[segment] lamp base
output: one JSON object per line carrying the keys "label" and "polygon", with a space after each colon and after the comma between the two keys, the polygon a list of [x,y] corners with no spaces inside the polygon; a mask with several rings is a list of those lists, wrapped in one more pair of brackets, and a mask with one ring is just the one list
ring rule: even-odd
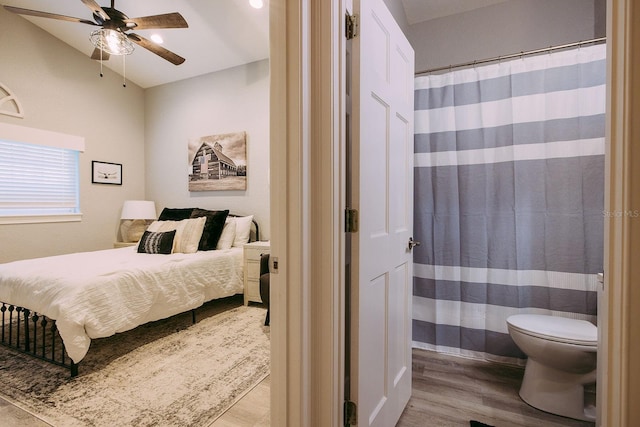
{"label": "lamp base", "polygon": [[148,225],[145,220],[124,220],[121,225],[121,235],[124,242],[128,242],[133,243],[138,242],[144,233]]}

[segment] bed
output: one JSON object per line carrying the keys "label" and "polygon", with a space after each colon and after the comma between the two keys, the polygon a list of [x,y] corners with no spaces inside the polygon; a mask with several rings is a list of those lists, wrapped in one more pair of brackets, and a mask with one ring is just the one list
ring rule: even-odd
{"label": "bed", "polygon": [[[73,377],[78,374],[78,365],[88,352],[92,339],[107,337],[147,323],[191,310],[195,321],[195,309],[210,300],[227,297],[243,292],[243,242],[260,239],[257,225],[252,216],[230,218],[225,217],[215,240],[217,245],[211,250],[202,250],[200,245],[205,236],[204,222],[210,220],[173,219],[154,222],[136,246],[55,256],[0,264],[0,315],[2,319],[0,343],[42,359],[69,368]],[[147,253],[143,247],[152,238],[154,243],[167,236],[173,237],[168,253]],[[224,233],[242,221],[253,228],[252,237],[241,237],[236,241],[237,234]],[[187,253],[178,250],[179,239],[183,245],[196,241],[195,250]],[[184,224],[196,224],[195,230],[188,230]],[[223,238],[227,242],[220,247]]]}

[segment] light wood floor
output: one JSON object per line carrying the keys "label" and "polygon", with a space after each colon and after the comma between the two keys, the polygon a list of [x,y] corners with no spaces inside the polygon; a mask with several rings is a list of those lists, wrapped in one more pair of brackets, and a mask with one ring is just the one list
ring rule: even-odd
{"label": "light wood floor", "polygon": [[557,427],[561,426],[578,427],[586,426],[593,427],[593,423],[578,421],[546,413],[529,406],[521,400],[518,394],[524,370],[518,367],[450,356],[422,350],[413,349],[413,371],[412,396],[397,426],[404,427],[435,426],[439,427],[468,426],[470,421],[474,420],[497,427]]}
{"label": "light wood floor", "polygon": [[0,397],[0,426],[5,427],[50,427],[49,424],[42,421],[36,417],[12,404],[4,399]]}
{"label": "light wood floor", "polygon": [[[529,406],[519,398],[518,391],[523,373],[521,368],[455,357],[422,350],[413,349],[413,387],[411,399],[396,427],[448,427],[469,426],[469,420],[475,420],[497,427],[593,427],[593,423],[581,422],[545,413]],[[269,427],[270,381],[267,377],[209,427]],[[0,398],[0,418],[2,427],[45,427],[49,425]]]}
{"label": "light wood floor", "polygon": [[232,407],[231,407],[209,427],[270,427],[270,377],[267,377]]}

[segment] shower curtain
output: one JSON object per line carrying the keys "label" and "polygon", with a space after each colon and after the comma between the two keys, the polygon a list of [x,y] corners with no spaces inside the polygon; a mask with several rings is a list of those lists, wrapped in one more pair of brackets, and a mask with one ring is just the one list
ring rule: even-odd
{"label": "shower curtain", "polygon": [[443,74],[417,77],[415,82],[414,235],[423,244],[414,249],[413,347],[497,361],[522,364],[525,357],[509,337],[506,320],[509,315],[520,313],[550,314],[596,322],[597,273],[603,270],[603,235],[605,124],[605,44],[528,57]]}

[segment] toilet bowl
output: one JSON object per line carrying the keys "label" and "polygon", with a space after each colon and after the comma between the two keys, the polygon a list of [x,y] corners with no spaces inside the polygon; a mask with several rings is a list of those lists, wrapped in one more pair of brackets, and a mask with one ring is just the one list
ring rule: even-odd
{"label": "toilet bowl", "polygon": [[506,320],[510,335],[518,347],[528,356],[523,381],[519,393],[521,398],[531,406],[550,413],[581,420],[595,421],[596,415],[594,393],[585,393],[585,386],[596,384],[597,348],[597,327],[587,321],[554,316],[527,314],[512,315]]}

